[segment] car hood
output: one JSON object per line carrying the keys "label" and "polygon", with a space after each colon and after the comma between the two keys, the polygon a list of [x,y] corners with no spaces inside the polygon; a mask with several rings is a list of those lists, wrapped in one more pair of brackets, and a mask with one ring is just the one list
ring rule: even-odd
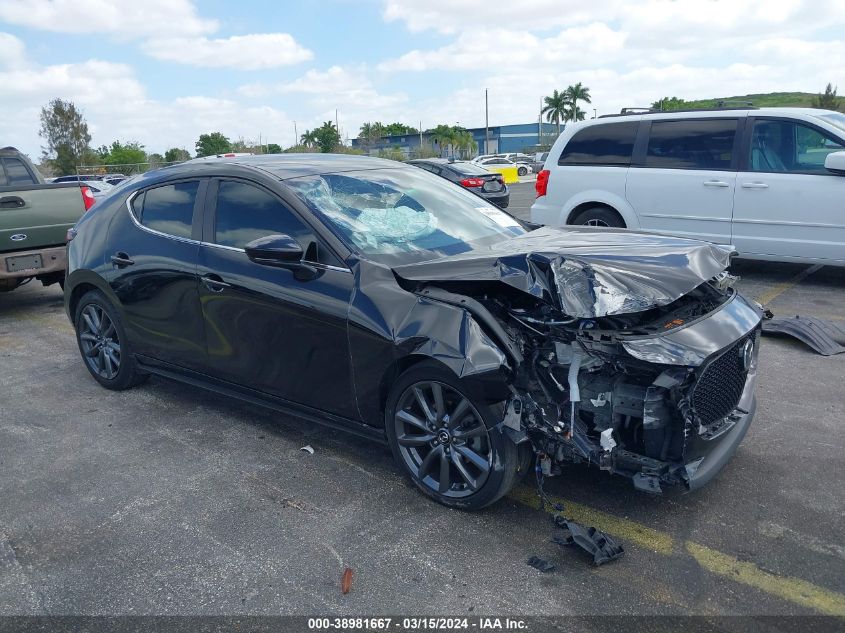
{"label": "car hood", "polygon": [[489,286],[490,282],[500,282],[544,301],[572,317],[589,318],[640,312],[672,302],[722,271],[729,265],[733,248],[699,241],[629,230],[580,227],[553,228],[544,227],[492,246],[457,255],[394,267],[393,271],[401,279],[411,282],[427,282],[435,285],[474,282]]}

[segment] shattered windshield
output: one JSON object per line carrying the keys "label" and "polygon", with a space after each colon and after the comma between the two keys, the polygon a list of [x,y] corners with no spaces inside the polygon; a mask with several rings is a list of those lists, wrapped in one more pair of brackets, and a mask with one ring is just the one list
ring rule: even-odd
{"label": "shattered windshield", "polygon": [[380,169],[301,177],[287,180],[286,184],[353,249],[382,261],[411,261],[466,252],[527,232],[515,219],[477,196],[441,178],[416,169]]}

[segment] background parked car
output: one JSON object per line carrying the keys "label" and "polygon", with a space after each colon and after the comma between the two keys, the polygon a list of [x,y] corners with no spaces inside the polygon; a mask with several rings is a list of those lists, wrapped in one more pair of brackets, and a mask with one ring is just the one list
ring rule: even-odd
{"label": "background parked car", "polygon": [[85,181],[80,181],[80,184],[87,186],[93,195],[95,199],[98,199],[105,196],[115,187],[104,180],[98,181]]}
{"label": "background parked car", "polygon": [[518,176],[524,176],[531,172],[531,168],[526,164],[518,164],[506,158],[496,156],[478,161],[477,164],[493,171],[505,168],[513,168],[516,172]]}
{"label": "background parked car", "polygon": [[467,161],[455,161],[439,158],[421,159],[408,161],[408,163],[438,175],[461,186],[503,209],[508,207],[510,195],[509,191],[502,177],[498,174],[491,173],[482,167]]}
{"label": "background parked car", "polygon": [[749,108],[618,115],[569,125],[556,141],[536,183],[538,197],[531,209],[532,222],[555,225],[575,224],[646,229],[735,246],[742,258],[845,265],[845,114],[821,109]]}
{"label": "background parked car", "polygon": [[103,180],[105,176],[102,174],[85,174],[81,175],[70,175],[60,176],[52,179],[51,182],[56,183],[62,183],[90,181],[99,181]]}

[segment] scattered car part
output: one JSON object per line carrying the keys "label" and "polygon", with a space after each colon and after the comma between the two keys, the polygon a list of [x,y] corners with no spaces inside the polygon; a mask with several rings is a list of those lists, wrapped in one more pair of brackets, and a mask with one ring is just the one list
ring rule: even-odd
{"label": "scattered car part", "polygon": [[773,317],[763,321],[762,332],[767,335],[777,334],[790,336],[804,343],[820,354],[827,356],[839,354],[845,352],[845,345],[838,343],[837,338],[845,343],[845,329],[837,324],[812,317],[797,315],[793,317]]}
{"label": "scattered car part", "polygon": [[532,556],[525,562],[530,566],[536,569],[542,573],[549,573],[555,570],[555,565],[549,561],[540,558],[536,556]]}
{"label": "scattered car part", "polygon": [[564,546],[577,545],[593,556],[593,565],[598,566],[616,560],[623,555],[624,549],[621,544],[617,544],[611,537],[593,527],[587,528],[562,516],[554,516],[554,522],[557,527],[566,532],[566,534],[553,537],[553,541],[559,545]]}
{"label": "scattered car part", "polygon": [[316,452],[315,451],[312,446],[308,445],[302,447],[298,450],[305,452],[312,455]]}

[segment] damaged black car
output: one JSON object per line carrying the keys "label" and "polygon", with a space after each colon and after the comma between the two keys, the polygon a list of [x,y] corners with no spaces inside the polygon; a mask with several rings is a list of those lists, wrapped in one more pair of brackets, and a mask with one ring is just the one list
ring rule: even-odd
{"label": "damaged black car", "polygon": [[573,461],[629,478],[637,489],[654,493],[671,484],[696,489],[715,477],[737,449],[753,418],[762,309],[734,291],[728,247],[634,231],[584,227],[550,228],[531,226],[438,177],[396,162],[357,156],[275,155],[196,161],[147,173],[118,189],[88,212],[71,232],[65,302],[86,368],[104,388],[127,389],[154,373],[387,443],[401,469],[427,496],[452,507],[478,509],[504,496],[520,474],[536,467],[547,476]]}

